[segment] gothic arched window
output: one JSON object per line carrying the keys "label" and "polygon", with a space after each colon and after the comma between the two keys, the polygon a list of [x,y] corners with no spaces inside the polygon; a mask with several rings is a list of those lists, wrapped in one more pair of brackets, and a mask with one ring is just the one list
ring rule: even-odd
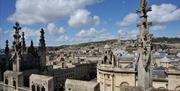
{"label": "gothic arched window", "polygon": [[35,85],[32,85],[32,91],[35,91]]}
{"label": "gothic arched window", "polygon": [[17,81],[13,80],[13,85],[15,88],[16,90],[16,82]]}
{"label": "gothic arched window", "polygon": [[8,79],[6,77],[5,82],[5,84],[8,84]]}
{"label": "gothic arched window", "polygon": [[40,88],[38,84],[37,89],[37,91],[40,91]]}
{"label": "gothic arched window", "polygon": [[104,58],[104,63],[107,63],[107,59],[108,59],[106,55]]}
{"label": "gothic arched window", "polygon": [[44,85],[41,89],[41,91],[45,91]]}

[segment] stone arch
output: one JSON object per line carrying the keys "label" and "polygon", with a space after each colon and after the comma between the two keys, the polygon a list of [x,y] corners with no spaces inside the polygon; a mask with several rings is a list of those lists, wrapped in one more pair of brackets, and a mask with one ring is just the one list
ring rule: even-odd
{"label": "stone arch", "polygon": [[177,86],[175,90],[176,91],[180,91],[180,86]]}
{"label": "stone arch", "polygon": [[129,86],[129,83],[127,82],[122,82],[120,85],[120,87]]}
{"label": "stone arch", "polygon": [[32,91],[35,91],[35,85],[32,85],[32,87],[31,85]]}
{"label": "stone arch", "polygon": [[163,91],[167,88],[164,87],[159,87],[158,90]]}

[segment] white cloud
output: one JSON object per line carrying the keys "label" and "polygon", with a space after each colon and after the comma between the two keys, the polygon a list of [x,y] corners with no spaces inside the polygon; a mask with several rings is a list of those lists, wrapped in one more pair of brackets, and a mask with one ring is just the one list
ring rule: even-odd
{"label": "white cloud", "polygon": [[4,44],[3,40],[4,42],[3,36],[3,32],[1,27],[0,30],[0,43],[1,43],[0,47],[2,47],[2,44]]}
{"label": "white cloud", "polygon": [[79,9],[81,10],[77,10],[76,12],[73,12],[75,13],[71,15],[69,21],[68,22],[71,27],[81,27],[87,25],[92,22],[92,17],[90,16],[90,12],[86,10],[82,9]]}
{"label": "white cloud", "polygon": [[162,30],[166,28],[166,26],[164,25],[154,25],[150,27],[150,30]]}
{"label": "white cloud", "polygon": [[5,48],[5,41],[8,40],[9,42],[9,47],[13,46],[12,45],[12,43],[13,35],[12,37],[13,31],[8,29],[6,30],[2,28],[0,28],[0,45],[1,43],[0,48]]}
{"label": "white cloud", "polygon": [[59,42],[64,43],[68,41],[69,39],[70,38],[66,35],[61,35],[58,37],[52,37],[47,39],[47,41],[49,44],[54,43],[58,43]]}
{"label": "white cloud", "polygon": [[176,35],[179,39],[180,37],[180,32],[177,32]]}
{"label": "white cloud", "polygon": [[93,18],[95,22],[95,25],[99,25],[100,23],[100,17],[98,16],[94,16]]}
{"label": "white cloud", "polygon": [[[148,13],[148,21],[152,22],[152,27],[151,25],[150,30],[162,30],[166,28],[168,23],[176,21],[179,21],[180,19],[180,8],[176,8],[178,7],[172,4],[160,4],[162,5],[157,6],[159,5],[152,5],[152,11]],[[127,27],[137,22],[137,18],[138,18],[137,14],[133,13],[128,14],[126,17],[125,15],[124,19],[118,24],[122,27]]]}
{"label": "white cloud", "polygon": [[68,36],[63,35],[54,40],[54,42],[65,42],[69,39]]}
{"label": "white cloud", "polygon": [[26,27],[22,27],[21,31],[25,33],[25,38],[31,38],[40,36],[40,29],[38,30],[34,30],[30,28]]}
{"label": "white cloud", "polygon": [[52,35],[55,35],[58,34],[56,35],[63,34],[67,31],[63,28],[65,27],[58,27],[53,23],[49,23],[47,26],[47,32]]}
{"label": "white cloud", "polygon": [[138,34],[139,34],[139,31],[137,30],[133,30],[129,31],[125,28],[123,29],[119,29],[118,31],[119,37],[123,40],[132,39],[136,39]]}
{"label": "white cloud", "polygon": [[116,38],[106,29],[96,30],[95,28],[91,28],[88,30],[82,30],[78,33],[76,35],[78,41],[84,42],[93,41],[97,41],[111,39]]}
{"label": "white cloud", "polygon": [[14,14],[8,17],[8,21],[9,20],[13,22],[18,21],[22,24],[28,24],[43,23],[47,23],[65,18],[71,15],[73,12],[78,10],[79,9],[83,9],[87,6],[92,4],[95,3],[96,0],[52,0],[54,1],[50,0],[17,0],[16,3],[16,10]]}
{"label": "white cloud", "polygon": [[69,26],[77,28],[79,28],[90,25],[94,23],[96,25],[98,25],[100,22],[100,18],[97,16],[91,16],[91,13],[88,11],[84,9],[80,9],[76,11],[70,16],[70,18],[68,22]]}
{"label": "white cloud", "polygon": [[96,37],[97,31],[95,28],[90,28],[90,30],[82,30],[77,34],[76,35],[77,37],[84,38],[92,38]]}
{"label": "white cloud", "polygon": [[160,6],[154,5],[152,5],[152,10],[153,11],[149,12],[148,16],[149,14],[149,21],[152,21],[152,23],[157,24],[159,25],[164,24],[171,22],[180,20],[180,8],[177,8],[175,5],[171,4],[161,4]]}
{"label": "white cloud", "polygon": [[167,24],[171,22],[180,20],[180,8],[177,8],[175,5],[171,4],[161,4],[160,6],[156,5],[152,5],[152,11],[148,13],[149,17],[148,20],[153,23],[152,24],[153,26],[149,29],[154,30],[162,30],[166,28]]}
{"label": "white cloud", "polygon": [[122,27],[126,27],[136,22],[138,17],[137,14],[133,13],[131,13],[124,17],[124,19],[122,20],[123,21],[118,24]]}

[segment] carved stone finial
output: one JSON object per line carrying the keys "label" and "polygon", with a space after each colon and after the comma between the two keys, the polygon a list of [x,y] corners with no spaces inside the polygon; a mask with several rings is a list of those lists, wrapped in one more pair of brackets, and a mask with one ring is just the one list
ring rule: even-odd
{"label": "carved stone finial", "polygon": [[46,47],[45,42],[44,31],[45,30],[41,29],[40,34],[39,46],[38,50],[39,50],[38,54],[40,57],[40,65],[42,70],[46,69]]}
{"label": "carved stone finial", "polygon": [[45,48],[45,43],[44,32],[43,27],[40,32],[40,38],[39,43],[39,47],[44,48]]}
{"label": "carved stone finial", "polygon": [[17,21],[14,27],[15,31],[13,36],[14,38],[13,44],[13,48],[16,54],[17,53],[20,54],[18,53],[22,50],[20,50],[21,46],[20,40],[19,40],[21,36],[20,36],[19,32],[21,28],[22,27],[20,27],[18,22]]}
{"label": "carved stone finial", "polygon": [[33,44],[33,40],[31,40],[30,48],[31,47],[35,46]]}
{"label": "carved stone finial", "polygon": [[8,43],[9,43],[7,39],[6,41],[5,54],[8,55],[9,53],[9,47]]}
{"label": "carved stone finial", "polygon": [[141,14],[140,15],[141,22],[138,24],[138,28],[139,27],[141,31],[139,37],[138,35],[139,49],[138,68],[138,86],[143,87],[144,90],[148,89],[152,87],[152,76],[151,59],[151,40],[152,36],[153,35],[149,34],[149,27],[151,23],[149,23],[147,17],[148,17],[147,13],[152,10],[150,9],[152,8],[148,8],[147,5],[147,0],[140,0],[140,9],[137,10],[137,13]]}
{"label": "carved stone finial", "polygon": [[14,27],[15,31],[13,37],[14,37],[13,46],[13,52],[14,50],[13,57],[11,57],[16,59],[13,61],[13,71],[20,71],[20,67],[21,55],[21,44],[20,40],[21,36],[20,36],[19,32],[21,28],[22,27],[20,27],[18,22],[16,22]]}
{"label": "carved stone finial", "polygon": [[21,45],[22,43],[21,47],[22,45],[22,53],[23,55],[26,51],[26,46],[25,39],[25,35],[23,31],[22,34]]}
{"label": "carved stone finial", "polygon": [[28,53],[34,55],[32,56],[36,56],[36,52],[33,44],[33,40],[31,40],[30,47],[28,49]]}

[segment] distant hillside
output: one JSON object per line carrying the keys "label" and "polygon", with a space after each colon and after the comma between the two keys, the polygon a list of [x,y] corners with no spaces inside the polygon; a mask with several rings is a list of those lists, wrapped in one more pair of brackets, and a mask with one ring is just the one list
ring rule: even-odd
{"label": "distant hillside", "polygon": [[180,43],[180,38],[175,37],[175,38],[161,37],[157,37],[159,38],[153,38],[153,42],[160,43],[161,42],[174,43]]}
{"label": "distant hillside", "polygon": [[[84,43],[69,45],[65,45],[53,47],[48,47],[48,50],[56,50],[68,47],[78,47],[76,48],[80,47],[84,47],[93,45],[97,46],[105,44],[111,44],[118,41],[116,40],[118,39],[113,39],[109,40],[102,41],[90,42]],[[171,43],[180,43],[180,38],[173,38],[163,37],[159,37],[157,38],[153,38],[153,43],[166,43],[164,42]],[[126,41],[131,41],[129,40],[123,40]]]}

